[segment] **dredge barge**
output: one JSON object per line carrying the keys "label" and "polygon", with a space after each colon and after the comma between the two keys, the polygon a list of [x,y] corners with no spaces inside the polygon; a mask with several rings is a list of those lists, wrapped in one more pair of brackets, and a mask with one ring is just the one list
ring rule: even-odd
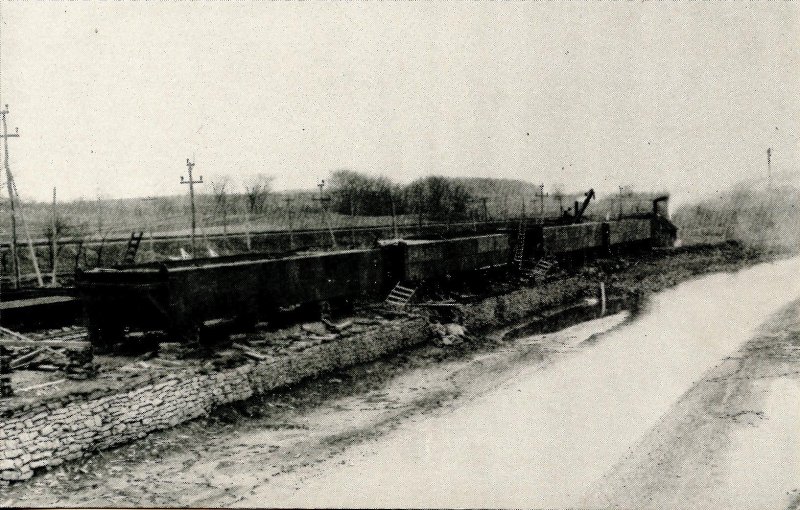
{"label": "dredge barge", "polygon": [[518,230],[508,229],[496,233],[445,239],[403,239],[384,241],[374,248],[304,254],[278,258],[272,255],[254,253],[240,255],[101,268],[78,272],[75,277],[78,294],[84,305],[91,340],[96,346],[105,348],[122,340],[126,331],[162,330],[168,333],[173,340],[195,341],[203,326],[226,320],[238,320],[253,323],[281,310],[308,305],[337,302],[374,301],[382,298],[397,285],[416,286],[426,282],[487,269],[506,269],[529,274],[536,264],[546,258],[570,265],[592,256],[608,255],[619,250],[668,245],[674,241],[676,229],[659,210],[660,199],[654,202],[653,213],[638,218],[556,225],[527,225],[522,221]]}

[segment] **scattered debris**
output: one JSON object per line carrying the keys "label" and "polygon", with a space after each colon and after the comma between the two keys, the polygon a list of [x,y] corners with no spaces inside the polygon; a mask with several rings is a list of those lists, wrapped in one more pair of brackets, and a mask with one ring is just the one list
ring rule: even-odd
{"label": "scattered debris", "polygon": [[334,332],[341,332],[349,328],[353,325],[353,320],[348,320],[338,324],[332,323],[330,320],[323,318],[322,323],[329,329]]}
{"label": "scattered debris", "polygon": [[323,335],[328,333],[328,330],[323,322],[316,322],[314,323],[306,323],[301,326],[302,330],[308,333],[312,333],[316,334]]}
{"label": "scattered debris", "polygon": [[251,348],[241,344],[233,343],[232,346],[233,348],[241,350],[245,355],[253,359],[260,361],[271,360],[273,357],[258,352]]}
{"label": "scattered debris", "polygon": [[327,334],[323,335],[313,334],[309,335],[309,338],[316,341],[323,342],[334,340],[339,337],[339,335],[332,333],[331,334]]}
{"label": "scattered debris", "polygon": [[48,382],[27,387],[15,390],[21,393],[35,390],[43,388],[57,385],[66,382],[66,379],[59,379],[59,380]]}
{"label": "scattered debris", "polygon": [[435,345],[446,346],[461,344],[467,338],[466,333],[466,329],[460,324],[451,323],[443,325],[439,323],[431,323],[431,330]]}

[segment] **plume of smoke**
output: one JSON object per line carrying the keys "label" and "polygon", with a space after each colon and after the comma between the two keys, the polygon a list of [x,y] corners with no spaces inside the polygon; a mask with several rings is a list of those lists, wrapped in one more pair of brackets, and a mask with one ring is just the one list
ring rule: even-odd
{"label": "plume of smoke", "polygon": [[679,227],[686,230],[687,235],[694,231],[699,239],[706,236],[715,240],[736,240],[749,245],[786,248],[795,251],[800,251],[800,176],[795,175],[774,176],[771,181],[749,181],[738,184],[720,198],[682,206],[676,212],[674,218]]}

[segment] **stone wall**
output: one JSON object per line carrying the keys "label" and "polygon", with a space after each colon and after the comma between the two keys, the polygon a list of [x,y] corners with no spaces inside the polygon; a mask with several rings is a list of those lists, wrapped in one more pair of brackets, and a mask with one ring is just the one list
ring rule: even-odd
{"label": "stone wall", "polygon": [[[139,386],[122,389],[96,390],[80,398],[54,400],[33,408],[21,407],[0,419],[0,483],[29,479],[37,469],[53,466],[143,437],[150,432],[168,428],[211,413],[216,407],[247,399],[256,394],[267,392],[330,371],[374,360],[393,352],[427,341],[432,336],[427,318],[417,317],[395,321],[352,336],[309,347],[305,350],[262,362],[251,362],[240,367],[204,374],[198,369],[185,369],[158,380],[144,380]],[[505,295],[490,297],[462,307],[465,327],[473,333],[501,326],[575,299],[585,288],[577,282],[562,282],[558,285],[521,289]]]}
{"label": "stone wall", "polygon": [[576,277],[570,277],[553,283],[533,288],[523,288],[506,294],[490,297],[463,307],[463,324],[469,331],[476,332],[498,328],[506,327],[514,323],[546,310],[574,303],[584,296],[591,295],[595,292],[595,286],[583,279]]}
{"label": "stone wall", "polygon": [[428,327],[426,319],[414,318],[368,331],[355,338],[346,338],[311,347],[301,352],[279,358],[271,362],[255,362],[232,369],[206,374],[195,371],[185,371],[173,374],[160,381],[127,391],[118,392],[82,402],[71,402],[58,407],[20,413],[0,421],[0,480],[6,482],[29,479],[36,469],[53,466],[143,437],[150,432],[171,427],[210,413],[215,407],[246,399],[257,393],[269,391],[335,369],[373,360],[389,353],[428,340]]}

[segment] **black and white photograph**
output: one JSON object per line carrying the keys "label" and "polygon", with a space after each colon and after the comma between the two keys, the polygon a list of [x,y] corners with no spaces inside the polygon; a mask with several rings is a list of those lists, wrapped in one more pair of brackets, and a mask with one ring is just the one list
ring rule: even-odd
{"label": "black and white photograph", "polygon": [[0,508],[444,508],[800,510],[800,3],[788,0],[0,0]]}

